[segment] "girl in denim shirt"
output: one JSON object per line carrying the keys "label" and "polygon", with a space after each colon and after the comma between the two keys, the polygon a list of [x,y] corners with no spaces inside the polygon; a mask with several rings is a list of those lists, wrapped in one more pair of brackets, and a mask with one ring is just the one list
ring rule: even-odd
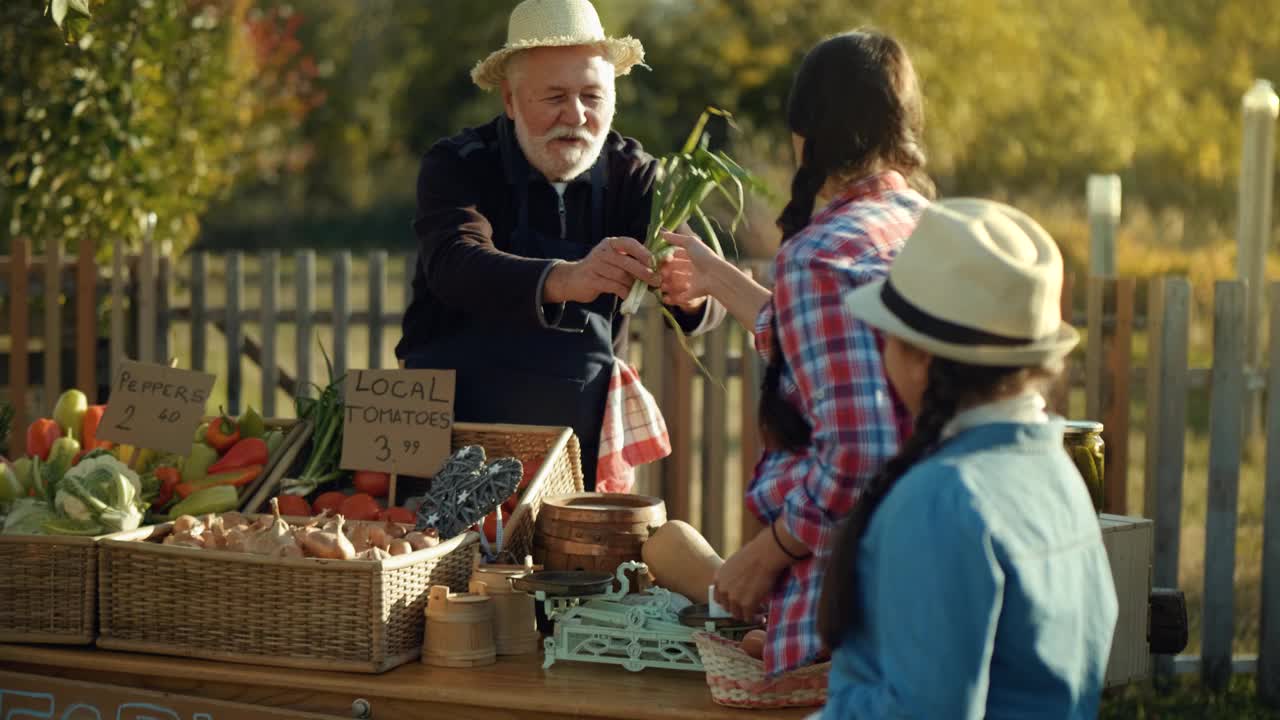
{"label": "girl in denim shirt", "polygon": [[1054,242],[1031,218],[1012,208],[983,200],[948,200],[928,208],[886,278],[850,293],[847,310],[885,335],[884,365],[890,382],[916,418],[914,434],[869,486],[837,536],[820,603],[820,631],[834,651],[828,702],[821,718],[1095,718],[1118,607],[1096,515],[1082,480],[1062,447],[1062,420],[1048,416],[1040,389],[1052,379],[1079,336],[1059,315],[1063,260]]}

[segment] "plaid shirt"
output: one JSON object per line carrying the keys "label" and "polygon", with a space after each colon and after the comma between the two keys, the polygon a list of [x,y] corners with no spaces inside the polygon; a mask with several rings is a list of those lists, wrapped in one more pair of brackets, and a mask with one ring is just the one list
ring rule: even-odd
{"label": "plaid shirt", "polygon": [[788,396],[812,425],[812,443],[805,452],[765,451],[747,494],[747,507],[765,524],[782,517],[788,531],[813,551],[813,557],[792,566],[777,582],[771,597],[764,662],[771,676],[813,663],[824,654],[815,620],[828,542],[837,524],[850,510],[862,487],[897,450],[900,434],[909,427],[910,417],[893,393],[882,370],[879,334],[846,313],[842,301],[850,291],[885,274],[927,203],[897,172],[889,171],[858,182],[814,216],[809,226],[786,242],[776,258],[774,296],[757,318],[756,349],[766,359],[772,356],[774,315],[787,365],[783,385]]}

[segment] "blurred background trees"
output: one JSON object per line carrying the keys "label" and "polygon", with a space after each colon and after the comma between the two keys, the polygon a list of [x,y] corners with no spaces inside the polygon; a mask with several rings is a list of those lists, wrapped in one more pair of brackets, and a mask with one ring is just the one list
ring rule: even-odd
{"label": "blurred background trees", "polygon": [[[8,235],[133,233],[140,213],[156,211],[163,231],[178,245],[408,247],[417,161],[434,140],[499,112],[499,100],[474,88],[467,73],[473,64],[504,41],[509,3],[439,0],[92,0],[93,19],[66,45],[44,11],[45,0],[13,0],[0,9],[0,53],[6,58],[0,101],[0,209]],[[642,38],[650,64],[619,82],[618,128],[659,152],[674,146],[707,103],[732,110],[742,131],[721,137],[776,187],[780,197],[758,204],[745,246],[759,255],[777,241],[769,222],[786,189],[791,157],[781,113],[793,70],[806,49],[826,35],[866,24],[886,30],[906,43],[925,86],[931,169],[943,193],[1007,196],[1026,204],[1078,206],[1089,172],[1116,172],[1124,181],[1126,216],[1144,217],[1168,248],[1192,248],[1230,238],[1240,153],[1239,98],[1256,76],[1280,80],[1280,25],[1268,0],[937,0],[927,3],[860,0],[595,0],[609,30]]]}

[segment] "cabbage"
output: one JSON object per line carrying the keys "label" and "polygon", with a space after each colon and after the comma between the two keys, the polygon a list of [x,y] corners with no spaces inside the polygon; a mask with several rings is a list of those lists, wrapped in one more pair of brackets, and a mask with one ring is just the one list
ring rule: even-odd
{"label": "cabbage", "polygon": [[44,534],[43,527],[45,522],[56,517],[49,505],[37,498],[18,498],[12,505],[8,514],[5,518],[3,529],[3,534],[26,535],[35,535]]}

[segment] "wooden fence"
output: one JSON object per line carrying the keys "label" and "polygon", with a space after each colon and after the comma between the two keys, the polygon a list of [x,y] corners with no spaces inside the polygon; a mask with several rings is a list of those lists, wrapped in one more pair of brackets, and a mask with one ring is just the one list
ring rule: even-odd
{"label": "wooden fence", "polygon": [[[1280,362],[1267,370],[1245,367],[1245,294],[1242,282],[1218,282],[1213,307],[1213,365],[1189,368],[1191,289],[1185,278],[1152,280],[1145,294],[1146,316],[1138,317],[1139,285],[1135,280],[1091,278],[1077,289],[1068,278],[1062,301],[1068,316],[1087,329],[1085,349],[1072,360],[1050,403],[1063,414],[1101,419],[1107,427],[1107,511],[1129,513],[1130,411],[1141,398],[1146,406],[1143,507],[1157,528],[1152,580],[1156,586],[1177,587],[1185,470],[1188,393],[1201,387],[1211,394],[1201,658],[1157,658],[1157,673],[1199,669],[1209,687],[1222,688],[1233,670],[1257,669],[1260,694],[1280,702],[1280,392],[1268,394],[1267,411],[1261,633],[1258,657],[1232,658],[1237,509],[1246,391],[1280,385]],[[117,253],[109,274],[107,305],[111,367],[128,351],[140,359],[158,361],[177,354],[183,365],[225,374],[229,412],[241,407],[245,359],[261,368],[263,412],[276,415],[276,388],[291,396],[311,381],[318,326],[331,330],[333,363],[339,375],[350,365],[352,329],[368,328],[364,366],[393,366],[383,341],[396,335],[409,280],[407,272],[399,301],[389,300],[389,254],[378,250],[365,257],[367,295],[362,309],[353,310],[353,256],[345,250],[321,258],[308,249],[291,256],[291,299],[281,292],[281,254],[227,254],[218,273],[215,258],[200,253],[172,261],[148,245],[136,259]],[[740,501],[760,450],[754,420],[761,366],[748,334],[731,322],[696,342],[702,362],[723,385],[703,380],[651,307],[634,319],[631,359],[661,404],[672,434],[673,456],[642,471],[640,491],[664,496],[671,517],[691,521],[723,552],[729,552],[759,529]],[[9,259],[0,259],[9,287],[9,398],[27,398],[28,290],[31,278],[43,274],[46,307],[75,307],[76,386],[94,387],[99,272],[85,246],[77,259],[32,257],[28,243],[18,240]],[[57,395],[61,312],[45,315],[45,398]],[[1280,357],[1280,283],[1271,287],[1271,357]],[[208,367],[210,328],[226,337],[226,367]],[[291,324],[294,336],[293,368],[282,367],[278,340]],[[246,307],[246,256],[255,262],[258,307]],[[73,268],[75,281],[65,306],[54,294],[67,288],[60,275]],[[1133,367],[1134,345],[1146,337],[1146,368]],[[1071,389],[1084,388],[1084,413],[1071,412]],[[183,349],[172,337],[179,323],[189,326],[189,344]],[[175,288],[186,288],[188,303],[174,306]],[[30,415],[20,401],[17,435]],[[329,272],[329,283],[317,282],[321,259]],[[412,256],[398,255],[395,261],[411,268]],[[259,328],[256,338],[245,330],[251,322]],[[210,303],[215,288],[222,304]]]}

